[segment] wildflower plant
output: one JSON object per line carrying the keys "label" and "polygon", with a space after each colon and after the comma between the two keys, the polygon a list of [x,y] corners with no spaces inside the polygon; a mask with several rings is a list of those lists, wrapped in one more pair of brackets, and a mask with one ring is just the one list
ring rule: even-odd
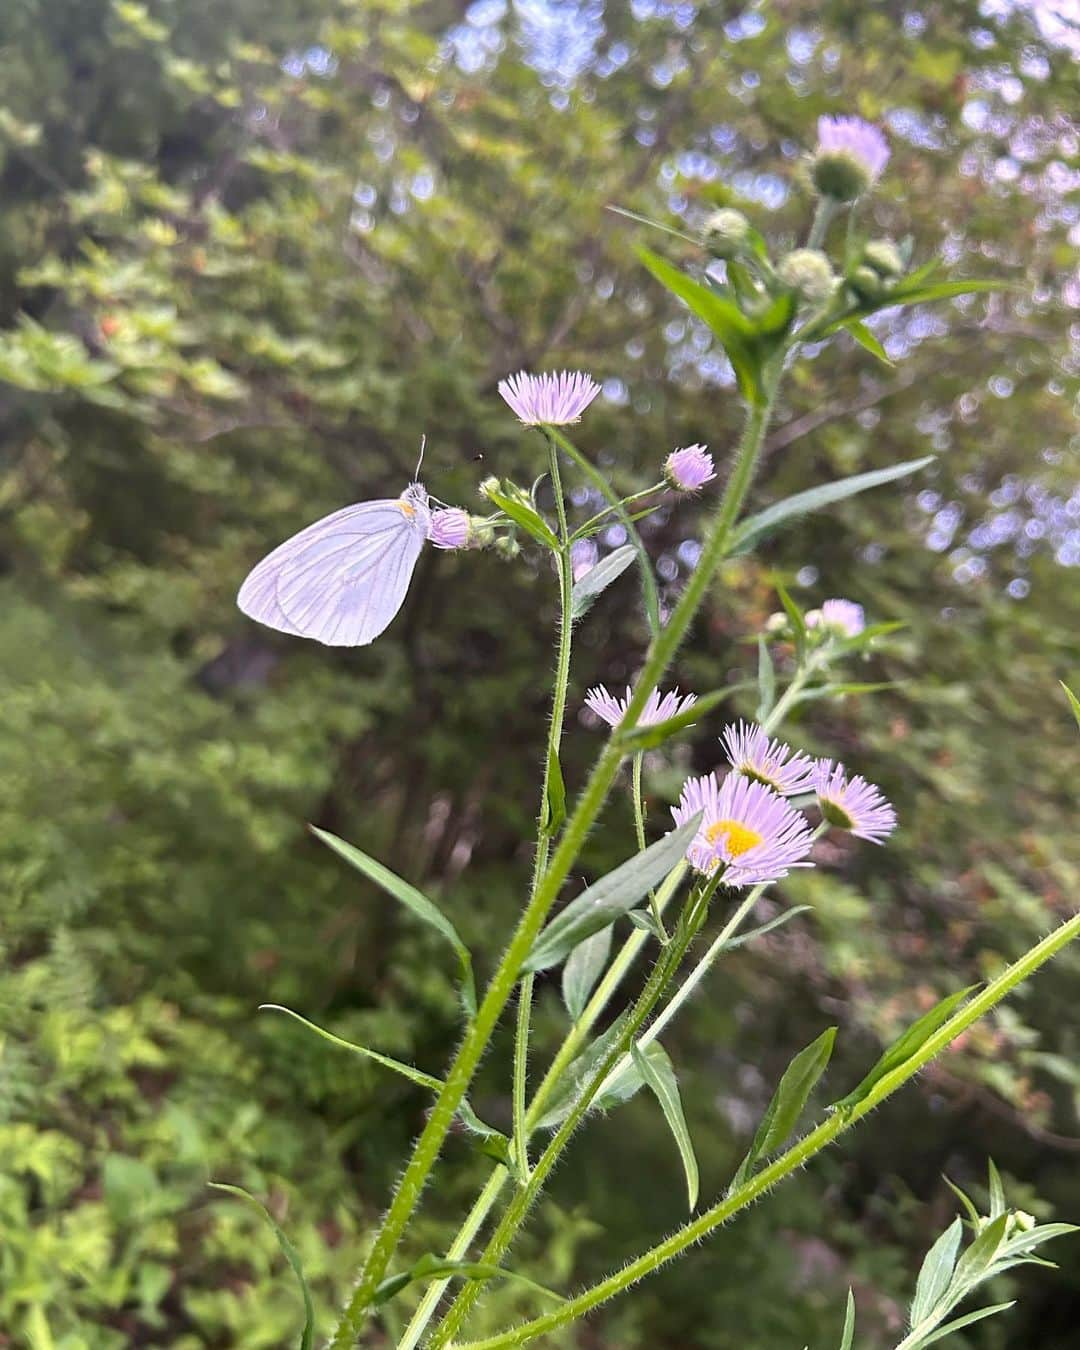
{"label": "wildflower plant", "polygon": [[[883,356],[864,319],[883,306],[913,305],[987,289],[991,281],[938,281],[933,261],[911,269],[906,248],[861,238],[850,217],[839,250],[829,252],[830,224],[881,177],[890,155],[883,133],[854,118],[823,119],[811,169],[819,200],[803,246],[774,261],[765,236],[729,208],[706,220],[688,269],[642,247],[645,268],[709,328],[730,362],[746,414],[741,438],[729,454],[713,456],[700,444],[658,455],[657,483],[622,498],[564,428],[585,419],[602,386],[585,372],[512,374],[498,391],[531,437],[533,489],[492,477],[480,486],[491,511],[483,518],[444,505],[430,513],[418,484],[397,500],[348,509],[364,526],[365,567],[404,566],[426,539],[444,550],[496,546],[510,559],[523,548],[550,557],[559,599],[553,685],[531,868],[519,917],[488,980],[478,989],[473,959],[445,910],[353,844],[316,829],[329,848],[445,939],[459,972],[463,1031],[452,1063],[439,1076],[360,1045],[350,1048],[431,1092],[432,1105],[328,1343],[336,1350],[387,1340],[375,1325],[388,1304],[415,1287],[418,1298],[396,1346],[496,1350],[552,1336],[709,1236],[861,1121],[1079,933],[1080,916],[1073,917],[980,989],[952,991],[916,1020],[851,1089],[812,1123],[809,1103],[829,1064],[837,1028],[825,1028],[789,1065],[727,1189],[704,1198],[674,1064],[659,1038],[718,963],[774,926],[800,920],[802,906],[751,926],[761,896],[793,870],[822,865],[814,845],[831,831],[882,846],[902,823],[881,790],[841,764],[790,744],[792,715],[807,703],[881,688],[852,680],[845,669],[897,625],[867,622],[859,603],[835,596],[805,614],[778,582],[780,608],[758,636],[753,721],[725,722],[724,705],[749,692],[741,685],[682,693],[660,688],[724,561],[811,512],[917,473],[931,461],[924,458],[815,485],[754,512],[746,509],[781,381],[807,347],[844,333]],[[570,1297],[534,1285],[506,1264],[523,1225],[567,1147],[589,1147],[584,1122],[647,1088],[666,1118],[685,1174],[688,1216],[684,1224],[606,1277]],[[1025,1226],[992,1185],[992,1211],[962,1256],[957,1225],[934,1247],[920,1280],[904,1350],[926,1345],[976,1317],[953,1317],[955,1307],[987,1277],[1023,1260],[1067,1225]],[[599,685],[573,707],[570,690],[574,633],[598,599],[637,566],[649,639],[636,679],[620,699]],[[403,1262],[400,1251],[451,1129],[466,1130],[491,1162],[491,1173],[446,1251]],[[665,615],[653,567],[635,523],[642,513],[691,493],[710,508],[699,559]],[[686,780],[671,807],[672,827],[650,840],[641,783],[644,754],[660,753],[690,727],[718,734],[715,768]],[[570,895],[582,848],[621,777],[630,795],[635,829],[622,864]],[[512,1126],[508,1134],[479,1118],[468,1098],[478,1067],[513,1008]],[[482,1339],[469,1339],[468,1318],[486,1281],[519,1280],[537,1301],[533,1318]],[[559,979],[568,1017],[563,1043],[537,1079],[530,1026],[536,979]],[[598,719],[604,740],[585,782],[565,781],[562,742],[582,705]],[[331,550],[335,571],[353,586],[348,538],[314,527],[319,568]],[[583,569],[581,548],[614,522],[623,525],[627,542]],[[585,521],[572,520],[564,473],[604,505]],[[258,569],[260,609],[275,623],[281,599],[270,571]],[[334,634],[351,631],[350,588],[339,586]],[[855,1307],[850,1301],[840,1344],[852,1346]],[[303,1283],[300,1257],[278,1233],[289,1262]],[[626,998],[622,987],[638,965],[638,991]],[[382,552],[385,534],[413,551]],[[309,1298],[305,1347],[316,1335]],[[311,1034],[330,1035],[294,1012]]]}

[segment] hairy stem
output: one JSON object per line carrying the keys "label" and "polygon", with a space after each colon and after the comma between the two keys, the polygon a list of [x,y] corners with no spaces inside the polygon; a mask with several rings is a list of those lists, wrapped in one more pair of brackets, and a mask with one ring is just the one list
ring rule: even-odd
{"label": "hairy stem", "polygon": [[[617,737],[612,737],[601,752],[555,850],[492,977],[476,1015],[465,1034],[380,1227],[359,1280],[331,1341],[331,1350],[351,1350],[367,1316],[374,1293],[383,1278],[417,1204],[455,1116],[500,1017],[513,992],[522,965],[607,798],[624,755]],[[622,723],[628,729],[634,727],[647,699],[669,667],[725,555],[732,529],[750,487],[773,406],[779,371],[775,365],[765,373],[766,397],[750,407],[733,468],[716,514],[706,534],[700,558],[666,626],[654,637]]]}
{"label": "hairy stem", "polygon": [[787,1151],[722,1200],[620,1270],[559,1307],[556,1311],[493,1337],[461,1344],[457,1350],[493,1350],[526,1344],[538,1336],[554,1332],[649,1275],[699,1241],[828,1146],[920,1072],[960,1034],[1000,1003],[1008,994],[1080,934],[1080,914],[1076,914],[1011,965],[942,1025],[912,1057],[881,1079],[862,1100],[848,1110],[838,1110]]}

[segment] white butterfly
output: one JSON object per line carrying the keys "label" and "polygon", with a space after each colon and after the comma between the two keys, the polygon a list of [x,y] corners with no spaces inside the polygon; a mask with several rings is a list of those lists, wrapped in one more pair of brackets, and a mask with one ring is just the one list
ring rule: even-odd
{"label": "white butterfly", "polygon": [[357,646],[369,644],[385,630],[403,604],[416,562],[431,531],[431,513],[426,489],[415,481],[396,499],[383,499],[351,505],[315,522],[277,547],[250,572],[238,593],[237,606],[250,617],[279,631],[310,638],[329,646]]}

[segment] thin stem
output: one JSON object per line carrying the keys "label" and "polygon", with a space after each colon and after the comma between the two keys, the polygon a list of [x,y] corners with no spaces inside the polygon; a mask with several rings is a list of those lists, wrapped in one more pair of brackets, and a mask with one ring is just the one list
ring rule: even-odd
{"label": "thin stem", "polygon": [[1080,914],[1075,915],[1012,964],[941,1026],[912,1057],[881,1079],[862,1100],[847,1110],[838,1109],[806,1136],[721,1201],[614,1274],[564,1304],[554,1312],[487,1339],[460,1344],[456,1350],[494,1350],[519,1345],[573,1322],[595,1307],[629,1287],[710,1234],[725,1221],[803,1165],[876,1108],[918,1073],[967,1029],[994,1008],[1020,984],[1080,934]]}
{"label": "thin stem", "polygon": [[513,1093],[513,1144],[519,1184],[525,1185],[529,1176],[528,1141],[525,1119],[526,1111],[526,1087],[530,1020],[534,975],[530,972],[523,977],[520,988],[515,1043]]}
{"label": "thin stem", "polygon": [[[678,942],[663,950],[618,1038],[579,1094],[566,1118],[561,1122],[536,1164],[526,1186],[513,1197],[480,1258],[482,1264],[493,1265],[500,1263],[558,1159],[617,1065],[621,1063],[693,939],[695,929],[688,924]],[[462,1288],[431,1342],[432,1350],[440,1350],[449,1344],[471,1310],[480,1292],[479,1286],[473,1281]]]}
{"label": "thin stem", "polygon": [[[645,851],[646,841],[644,819],[644,804],[642,794],[642,778],[643,752],[637,752],[632,758],[631,791],[635,829],[635,834],[639,852]],[[661,943],[666,945],[668,938],[663,923],[660,910],[657,904],[655,891],[650,889],[648,897],[651,915],[657,928]]]}
{"label": "thin stem", "polygon": [[[603,510],[587,520],[571,534],[571,543],[587,536],[610,515],[614,514],[616,509],[613,505],[609,504]],[[667,488],[667,484],[662,481],[622,499],[620,505],[625,509]]]}
{"label": "thin stem", "polygon": [[637,551],[646,617],[654,640],[660,629],[659,598],[651,561],[635,525],[631,519],[622,499],[617,496],[604,477],[564,434],[556,428],[550,426],[548,433],[574,462],[586,477],[608,501],[611,509],[627,532],[628,540]]}
{"label": "thin stem", "polygon": [[822,196],[818,202],[807,241],[806,248],[811,249],[820,249],[824,243],[827,231],[836,209],[836,201],[828,196]]}
{"label": "thin stem", "polygon": [[[376,1290],[396,1250],[495,1027],[515,987],[519,971],[606,800],[624,755],[617,736],[611,737],[600,754],[554,852],[493,975],[473,1021],[469,1025],[399,1183],[356,1286],[331,1341],[331,1350],[352,1350]],[[685,636],[726,553],[730,535],[751,484],[775,398],[780,368],[775,366],[764,374],[765,399],[750,407],[733,470],[703,544],[702,553],[666,626],[654,637],[622,723],[628,729],[634,727],[648,697],[663,676]]]}

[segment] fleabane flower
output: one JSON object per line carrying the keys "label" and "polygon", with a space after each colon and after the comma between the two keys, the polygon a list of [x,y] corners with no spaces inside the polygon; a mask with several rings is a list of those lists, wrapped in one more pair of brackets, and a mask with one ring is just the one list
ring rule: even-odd
{"label": "fleabane flower", "polygon": [[688,850],[687,859],[698,872],[711,877],[720,870],[723,884],[735,887],[775,881],[787,875],[790,868],[810,865],[808,858],[814,838],[805,816],[764,784],[735,773],[728,774],[721,783],[713,772],[706,776],[687,779],[672,814],[678,826],[703,813],[698,830]]}
{"label": "fleabane flower", "polygon": [[664,475],[669,485],[675,490],[685,492],[695,492],[716,477],[714,462],[705,445],[696,444],[683,448],[674,450],[666,459],[664,465]]}
{"label": "fleabane flower", "polygon": [[735,770],[746,778],[763,784],[782,796],[789,796],[812,790],[814,762],[808,755],[797,752],[779,740],[771,740],[763,728],[755,724],[740,722],[729,725],[722,735],[721,740],[730,763]]}
{"label": "fleabane flower", "polygon": [[895,810],[877,787],[858,775],[848,777],[843,764],[826,759],[817,762],[814,767],[813,784],[824,819],[832,826],[846,830],[855,836],[876,844],[883,844],[896,827],[897,821]]}
{"label": "fleabane flower", "polygon": [[804,618],[808,629],[824,628],[846,638],[855,637],[865,629],[865,614],[862,606],[852,601],[841,598],[825,600],[820,609],[808,611]]}
{"label": "fleabane flower", "polygon": [[[694,694],[680,695],[678,688],[663,695],[656,689],[649,696],[637,720],[636,726],[655,725],[678,715],[693,707],[697,700]],[[618,727],[624,718],[633,693],[628,685],[624,699],[615,698],[602,684],[587,692],[584,702],[587,707],[611,727]]]}
{"label": "fleabane flower", "polygon": [[818,140],[812,167],[813,181],[819,192],[840,201],[851,201],[864,193],[879,179],[887,164],[891,154],[887,139],[879,127],[856,116],[823,116],[818,119]]}
{"label": "fleabane flower", "polygon": [[524,425],[565,425],[577,422],[583,412],[600,392],[600,386],[588,375],[582,372],[570,372],[536,375],[521,371],[499,382],[498,392]]}
{"label": "fleabane flower", "polygon": [[467,548],[470,541],[470,520],[467,512],[459,508],[446,508],[433,511],[430,518],[429,537],[431,543],[440,549],[453,550]]}

